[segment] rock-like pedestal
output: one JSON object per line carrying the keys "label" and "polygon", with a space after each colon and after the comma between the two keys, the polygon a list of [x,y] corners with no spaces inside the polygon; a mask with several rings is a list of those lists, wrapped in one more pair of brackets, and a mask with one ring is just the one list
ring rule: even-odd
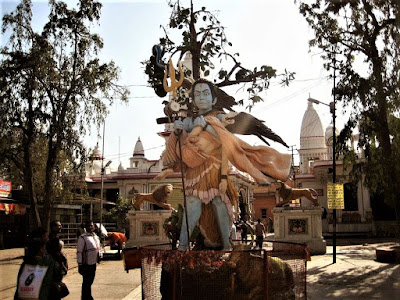
{"label": "rock-like pedestal", "polygon": [[[323,238],[322,234],[321,207],[303,207],[295,208],[290,207],[286,208],[273,208],[274,220],[274,241],[305,243],[308,245],[311,254],[326,254],[326,242]],[[280,250],[280,243],[274,243],[274,250]],[[282,247],[287,247],[287,245],[283,245]]]}
{"label": "rock-like pedestal", "polygon": [[160,210],[144,211],[140,211],[130,210],[127,215],[129,219],[130,225],[130,237],[126,244],[127,248],[133,247],[137,247],[145,245],[168,243],[170,242],[164,231],[163,226],[164,221],[171,215],[172,210]]}

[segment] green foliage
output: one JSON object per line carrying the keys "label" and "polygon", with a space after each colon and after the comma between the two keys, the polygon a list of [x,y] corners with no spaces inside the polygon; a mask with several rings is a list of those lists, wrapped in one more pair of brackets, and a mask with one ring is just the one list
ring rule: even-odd
{"label": "green foliage", "polygon": [[118,226],[124,228],[129,225],[129,221],[127,217],[127,214],[129,210],[133,210],[133,208],[132,201],[128,199],[123,198],[119,198],[115,206],[109,212],[105,212],[105,215],[109,217],[113,221],[117,222]]}
{"label": "green foliage", "polygon": [[[44,198],[44,226],[48,225],[52,198],[54,198],[57,178],[56,171],[61,153],[72,166],[77,158],[84,162],[84,150],[80,141],[92,124],[101,125],[107,112],[107,105],[118,99],[127,101],[128,90],[116,84],[119,71],[114,62],[102,63],[96,56],[103,46],[103,42],[99,36],[90,32],[91,25],[99,20],[101,4],[93,0],[80,0],[77,9],[69,9],[64,2],[49,1],[50,10],[47,22],[41,32],[35,32],[31,26],[32,12],[32,4],[30,0],[23,0],[14,12],[5,15],[3,19],[2,33],[9,33],[10,38],[1,50],[0,73],[0,122],[2,126],[0,140],[4,139],[13,143],[1,144],[0,162],[2,166],[10,160],[23,175],[24,187],[28,190],[34,209],[39,194]],[[36,177],[35,147],[37,143],[42,146],[40,153],[44,176]],[[37,216],[36,223],[42,223]]]}
{"label": "green foliage", "polygon": [[178,210],[173,210],[170,216],[164,221],[163,226],[164,229],[166,234],[172,241],[177,240],[178,240],[181,229],[183,218],[184,209],[183,208],[181,204],[178,205]]}
{"label": "green foliage", "polygon": [[[165,37],[160,38],[160,44],[163,48],[167,60],[176,54],[182,59],[186,52],[190,52],[192,56],[193,66],[193,71],[192,75],[195,80],[199,78],[202,71],[203,77],[214,76],[220,81],[214,80],[216,86],[221,87],[240,84],[244,87],[251,85],[247,89],[249,96],[249,101],[248,108],[251,108],[256,102],[261,101],[261,97],[257,95],[268,88],[271,79],[281,75],[283,84],[287,84],[294,79],[294,73],[288,72],[278,75],[276,70],[270,66],[264,65],[258,68],[250,68],[244,67],[238,59],[240,54],[228,52],[228,48],[232,47],[225,34],[225,28],[223,27],[215,14],[204,7],[198,10],[195,9],[192,0],[189,8],[182,7],[180,1],[168,1],[171,8],[171,14],[168,27],[164,29]],[[153,63],[150,60],[143,62],[146,67],[145,73],[149,76],[148,83],[157,90],[157,86],[160,86],[160,79],[156,75],[152,67]],[[169,38],[168,28],[181,33],[182,39],[178,44]],[[187,102],[188,99],[180,98],[178,102]],[[221,66],[219,70],[215,69],[218,61]]]}
{"label": "green foliage", "polygon": [[394,207],[398,218],[400,219],[400,198],[398,194],[400,183],[398,175],[399,167],[397,163],[392,163],[399,161],[399,141],[396,137],[400,105],[400,26],[400,6],[397,0],[381,1],[370,0],[356,1],[337,1],[320,0],[316,1],[300,1],[300,10],[315,33],[315,37],[310,42],[310,46],[322,49],[324,53],[323,57],[326,61],[325,68],[329,70],[336,69],[337,82],[335,90],[336,101],[341,101],[344,107],[351,113],[349,121],[341,135],[341,152],[352,157],[351,151],[345,151],[345,140],[357,126],[360,130],[360,137],[358,147],[364,150],[366,160],[355,171],[366,175],[366,182],[371,192],[378,191],[383,188],[385,201]]}

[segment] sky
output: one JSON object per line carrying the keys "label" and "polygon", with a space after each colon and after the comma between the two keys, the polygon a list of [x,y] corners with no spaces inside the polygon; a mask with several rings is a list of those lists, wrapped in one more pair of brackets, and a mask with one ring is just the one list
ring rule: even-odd
{"label": "sky", "polygon": [[[330,73],[323,68],[323,62],[320,58],[321,51],[316,48],[309,49],[308,42],[314,35],[293,0],[193,0],[195,9],[199,9],[203,6],[215,13],[223,26],[228,40],[232,42],[231,53],[240,53],[240,60],[243,66],[252,69],[257,66],[269,65],[277,69],[279,75],[286,70],[296,72],[294,81],[287,87],[282,87],[277,79],[272,79],[270,88],[260,95],[264,100],[252,109],[251,114],[262,120],[289,145],[293,147],[294,161],[298,163],[298,155],[297,150],[300,146],[300,132],[302,119],[307,107],[307,100],[310,96],[328,104],[333,100],[332,93],[333,81]],[[143,144],[146,158],[152,160],[158,160],[165,146],[164,140],[156,133],[164,131],[164,125],[156,124],[156,119],[164,116],[162,102],[168,98],[159,98],[148,85],[142,62],[150,57],[152,46],[158,43],[164,32],[160,25],[166,26],[169,20],[170,9],[166,0],[104,0],[99,27],[94,29],[99,33],[104,42],[104,47],[100,54],[100,59],[105,62],[113,60],[121,70],[119,84],[128,86],[131,92],[128,104],[114,103],[110,108],[105,123],[104,148],[104,156],[106,160],[112,160],[111,168],[116,169],[121,161],[124,168],[129,167],[129,161],[139,136]],[[48,16],[47,0],[35,0],[33,8],[34,27],[41,29]],[[97,142],[102,152],[102,127],[99,132],[93,127],[90,135],[83,138],[87,148],[94,148]],[[324,129],[328,126],[332,118],[328,107],[323,105],[314,105],[321,118]],[[14,10],[19,1],[9,0],[0,0],[0,11],[1,15]],[[237,99],[247,99],[247,94],[239,86],[225,90]],[[337,128],[343,127],[345,113],[337,104]],[[239,136],[251,145],[263,145],[262,141],[255,137]],[[292,153],[292,150],[271,141],[272,147],[283,153]],[[235,106],[235,111],[245,111],[243,106]],[[70,5],[76,5],[76,0],[63,1]],[[7,42],[3,36],[1,41],[2,45]]]}

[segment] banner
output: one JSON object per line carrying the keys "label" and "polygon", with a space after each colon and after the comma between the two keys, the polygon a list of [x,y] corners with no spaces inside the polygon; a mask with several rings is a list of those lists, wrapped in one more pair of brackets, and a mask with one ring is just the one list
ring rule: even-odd
{"label": "banner", "polygon": [[10,196],[12,188],[11,182],[10,181],[6,181],[0,180],[0,197],[2,197],[6,198]]}
{"label": "banner", "polygon": [[327,187],[327,191],[328,209],[344,209],[344,195],[343,184],[337,183],[328,183]]}

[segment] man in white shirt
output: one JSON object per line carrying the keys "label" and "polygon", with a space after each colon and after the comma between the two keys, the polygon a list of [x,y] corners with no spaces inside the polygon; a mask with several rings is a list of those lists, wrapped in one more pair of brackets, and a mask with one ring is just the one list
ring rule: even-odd
{"label": "man in white shirt", "polygon": [[78,270],[83,278],[81,294],[81,300],[93,300],[91,292],[91,286],[94,280],[96,271],[96,265],[102,255],[102,252],[100,246],[100,241],[98,237],[94,232],[95,227],[93,221],[85,221],[86,232],[81,235],[78,239],[77,250],[77,254]]}

